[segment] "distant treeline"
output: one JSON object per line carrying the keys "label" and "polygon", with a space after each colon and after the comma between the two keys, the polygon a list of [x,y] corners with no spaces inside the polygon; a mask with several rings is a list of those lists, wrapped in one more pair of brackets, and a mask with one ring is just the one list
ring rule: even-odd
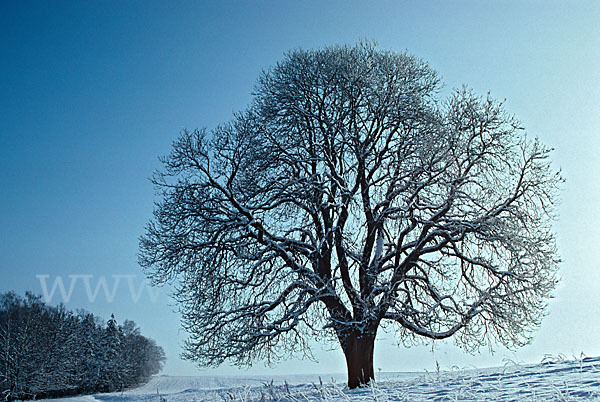
{"label": "distant treeline", "polygon": [[93,314],[84,311],[70,312],[61,305],[57,307],[47,305],[41,301],[41,297],[28,293],[23,297],[11,292],[0,295],[0,397],[5,400],[43,398],[89,393],[117,391],[144,383],[161,370],[166,357],[163,349],[152,340],[142,336],[133,321],[126,320],[122,325],[118,325],[113,316],[105,323]]}

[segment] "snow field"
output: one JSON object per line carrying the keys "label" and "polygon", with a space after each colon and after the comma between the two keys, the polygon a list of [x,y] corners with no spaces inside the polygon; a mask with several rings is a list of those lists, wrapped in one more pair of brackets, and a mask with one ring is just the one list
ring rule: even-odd
{"label": "snow field", "polygon": [[432,373],[382,373],[377,375],[378,381],[371,386],[362,389],[348,390],[344,382],[345,376],[340,374],[326,377],[310,376],[238,377],[185,377],[157,376],[144,386],[121,393],[100,394],[73,398],[62,398],[62,402],[90,402],[95,401],[118,402],[143,401],[163,402],[222,401],[389,401],[581,401],[600,400],[600,358],[584,358],[568,361],[561,358],[546,359],[540,365],[518,365],[511,362],[502,368],[482,369],[457,369]]}

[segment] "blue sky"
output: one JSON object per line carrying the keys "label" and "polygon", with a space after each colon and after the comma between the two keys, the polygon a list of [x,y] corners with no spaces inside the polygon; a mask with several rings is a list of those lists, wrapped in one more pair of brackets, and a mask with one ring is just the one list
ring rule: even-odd
{"label": "blue sky", "polygon": [[[512,353],[499,347],[495,356],[484,350],[476,356],[465,355],[450,344],[408,349],[394,346],[391,335],[382,334],[376,347],[375,366],[387,371],[433,369],[437,359],[442,367],[503,365],[505,359],[537,363],[545,354],[600,355],[600,246],[600,157],[600,3],[595,1],[437,1],[416,2],[388,1],[225,1],[221,2],[151,1],[0,1],[0,189],[0,290],[43,292],[38,275],[48,275],[49,287],[58,276],[68,285],[71,275],[90,275],[92,289],[102,276],[113,286],[116,275],[137,275],[131,279],[137,290],[142,277],[136,258],[138,239],[153,210],[154,192],[148,178],[159,165],[157,157],[168,153],[181,128],[214,127],[250,102],[253,85],[260,71],[276,63],[288,49],[355,43],[362,38],[376,40],[382,48],[412,53],[428,61],[442,76],[449,90],[467,83],[477,92],[506,100],[506,108],[520,119],[530,134],[556,149],[552,158],[566,179],[556,227],[563,262],[559,273],[563,279],[550,304],[549,314],[531,345]],[[131,319],[167,350],[166,374],[238,374],[232,367],[197,371],[192,363],[179,361],[180,343],[184,338],[173,303],[164,290],[155,301],[145,293],[134,303],[124,276],[111,303],[101,292],[93,303],[87,297],[83,277],[78,277],[68,307],[84,308],[107,318],[114,312],[118,320]],[[275,366],[278,373],[344,372],[342,353],[315,349],[319,363],[288,361]],[[247,373],[272,372],[259,362]]]}

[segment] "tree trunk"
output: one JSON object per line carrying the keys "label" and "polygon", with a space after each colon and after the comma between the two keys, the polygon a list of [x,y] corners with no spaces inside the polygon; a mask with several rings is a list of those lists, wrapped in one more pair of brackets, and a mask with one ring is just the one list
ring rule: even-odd
{"label": "tree trunk", "polygon": [[344,350],[347,364],[348,380],[348,387],[351,389],[366,385],[372,380],[374,380],[373,357],[375,336],[363,334],[350,334],[346,339]]}

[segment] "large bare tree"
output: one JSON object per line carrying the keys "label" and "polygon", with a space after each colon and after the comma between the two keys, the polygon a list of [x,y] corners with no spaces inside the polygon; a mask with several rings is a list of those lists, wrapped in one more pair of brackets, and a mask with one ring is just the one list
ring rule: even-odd
{"label": "large bare tree", "polygon": [[549,165],[549,149],[534,140],[527,139],[518,122],[498,102],[461,88],[442,100],[438,75],[424,62],[410,55],[378,50],[376,46],[363,43],[355,46],[293,51],[258,79],[252,104],[229,123],[210,131],[184,131],[153,180],[161,199],[140,243],[140,262],[157,284],[175,281],[185,328],[189,333],[185,356],[203,365],[218,365],[227,359],[243,365],[258,359],[274,359],[306,351],[310,337],[337,339],[347,359],[348,387],[355,387],[373,380],[373,349],[378,329],[394,331],[402,341],[455,337],[459,344],[470,350],[496,340],[509,346],[526,344],[544,314],[545,301],[556,284],[557,255],[554,236],[549,225],[560,177]]}

